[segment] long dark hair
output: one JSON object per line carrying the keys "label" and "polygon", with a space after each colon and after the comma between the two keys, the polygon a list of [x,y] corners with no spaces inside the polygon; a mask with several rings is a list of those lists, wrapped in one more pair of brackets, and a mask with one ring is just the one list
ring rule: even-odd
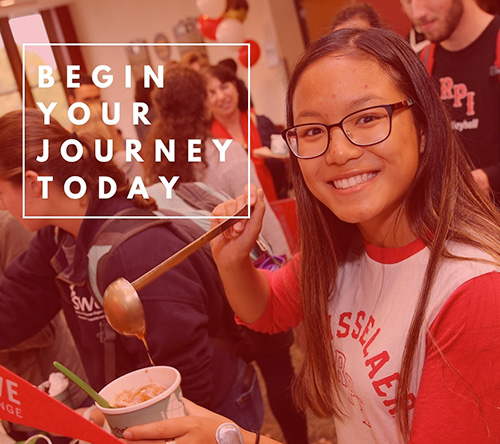
{"label": "long dark hair", "polygon": [[[203,144],[209,135],[210,121],[206,107],[206,90],[203,78],[200,74],[192,69],[183,67],[176,67],[166,72],[164,78],[164,87],[157,89],[153,92],[153,102],[158,115],[152,126],[142,152],[144,160],[144,174],[147,184],[158,182],[158,175],[170,176],[178,175],[179,179],[176,186],[183,182],[191,182],[201,179],[206,162],[203,156],[200,163],[188,162],[188,139],[200,139]],[[155,162],[155,140],[160,138],[167,146],[169,138],[175,140],[176,152],[176,163],[163,161]]]}
{"label": "long dark hair", "polygon": [[[98,186],[99,176],[107,176],[113,179],[117,185],[116,196],[127,196],[129,189],[128,182],[123,172],[112,162],[101,162],[96,160],[94,153],[95,140],[99,137],[88,133],[81,133],[77,135],[68,131],[54,119],[50,118],[49,124],[45,125],[43,113],[36,109],[26,108],[25,113],[25,150],[25,170],[32,170],[42,175],[49,175],[53,177],[54,183],[62,187],[69,177],[76,176],[83,178],[87,185],[88,192],[92,198],[98,199]],[[0,118],[0,179],[9,181],[21,187],[23,177],[22,164],[23,148],[23,115],[21,110],[16,110],[8,113]],[[68,163],[61,155],[60,147],[65,141],[76,138],[81,142],[84,150],[80,161]],[[155,199],[144,200],[141,196],[134,196],[132,201],[136,207],[156,209]],[[49,159],[44,162],[40,162],[35,159],[42,155],[43,139],[48,139],[49,147]]]}
{"label": "long dark hair", "polygon": [[[446,241],[456,241],[479,248],[491,255],[494,261],[500,262],[500,217],[496,208],[475,183],[470,173],[471,166],[453,132],[442,103],[431,80],[420,61],[406,41],[394,33],[380,29],[344,29],[327,35],[313,43],[298,62],[291,77],[287,97],[287,125],[292,126],[294,122],[292,105],[295,91],[303,73],[311,64],[334,54],[375,60],[407,97],[416,101],[417,105],[411,108],[421,144],[424,148],[413,183],[406,195],[402,210],[407,215],[414,233],[430,247],[430,256],[417,305],[406,341],[397,389],[397,421],[403,436],[409,437],[410,425],[407,399],[415,354],[430,294],[440,260],[452,256],[446,248]],[[332,300],[339,267],[359,243],[360,233],[356,226],[341,221],[309,191],[302,176],[297,159],[291,156],[291,169],[297,201],[301,244],[300,280],[303,298],[306,356],[295,385],[295,394],[319,416],[343,416],[338,401],[338,385],[330,338],[328,315],[328,305]]]}

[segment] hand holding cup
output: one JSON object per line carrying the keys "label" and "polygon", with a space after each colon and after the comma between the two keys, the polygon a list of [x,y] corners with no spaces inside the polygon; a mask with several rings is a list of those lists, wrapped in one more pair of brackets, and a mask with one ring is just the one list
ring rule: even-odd
{"label": "hand holding cup", "polygon": [[[125,395],[135,392],[140,394],[129,405],[122,407],[105,408],[97,404],[95,405],[104,415],[114,435],[121,438],[125,430],[129,427],[170,418],[185,416],[186,412],[180,386],[181,378],[180,373],[175,368],[166,366],[156,366],[137,370],[117,378],[102,389],[99,393],[102,397],[108,400],[111,405],[115,405]],[[144,396],[140,392],[141,388],[152,385],[160,386],[163,390]]]}

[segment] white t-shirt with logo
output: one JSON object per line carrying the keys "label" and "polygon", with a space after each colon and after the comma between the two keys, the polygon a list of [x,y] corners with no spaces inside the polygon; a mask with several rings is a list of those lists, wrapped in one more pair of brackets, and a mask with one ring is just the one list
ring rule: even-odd
{"label": "white t-shirt with logo", "polygon": [[[487,262],[490,258],[484,253],[472,247],[451,243],[447,247],[452,254],[459,257],[483,259],[485,261],[445,259],[441,263],[432,288],[414,363],[408,403],[412,427],[412,444],[487,443],[500,441],[500,397],[500,267]],[[405,443],[399,434],[396,421],[395,394],[405,342],[417,304],[431,250],[418,240],[402,248],[387,249],[366,245],[362,254],[348,261],[340,268],[336,294],[329,305],[332,344],[345,417],[335,422],[339,444]],[[302,317],[301,306],[291,295],[291,287],[298,284],[289,265],[269,275],[272,292],[266,311],[252,327],[261,331],[274,332],[297,325]],[[480,401],[482,410],[477,407],[476,396]]]}

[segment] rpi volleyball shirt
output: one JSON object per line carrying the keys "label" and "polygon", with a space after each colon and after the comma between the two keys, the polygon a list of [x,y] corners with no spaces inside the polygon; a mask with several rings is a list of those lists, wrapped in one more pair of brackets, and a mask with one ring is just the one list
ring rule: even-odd
{"label": "rpi volleyball shirt", "polygon": [[436,81],[440,96],[446,105],[451,117],[453,128],[458,135],[473,163],[476,168],[481,168],[487,173],[491,187],[496,194],[497,199],[500,199],[500,135],[500,76],[491,74],[500,46],[499,34],[500,30],[500,17],[496,16],[476,40],[466,47],[458,51],[448,51],[438,44],[434,56],[433,77]]}
{"label": "rpi volleyball shirt", "polygon": [[[430,297],[422,334],[418,345],[408,403],[412,420],[412,444],[498,443],[500,437],[500,267],[482,261],[445,259],[441,263]],[[418,240],[402,248],[386,249],[366,244],[364,253],[343,265],[340,269],[336,297],[329,307],[332,343],[345,418],[335,422],[339,444],[404,443],[398,432],[395,416],[395,395],[404,346],[421,288],[430,250]],[[275,332],[296,326],[303,316],[296,293],[298,285],[290,263],[276,272],[267,274],[271,287],[271,294],[265,313],[251,327],[260,331]],[[447,247],[455,256],[489,260],[485,253],[465,245],[451,244]]]}

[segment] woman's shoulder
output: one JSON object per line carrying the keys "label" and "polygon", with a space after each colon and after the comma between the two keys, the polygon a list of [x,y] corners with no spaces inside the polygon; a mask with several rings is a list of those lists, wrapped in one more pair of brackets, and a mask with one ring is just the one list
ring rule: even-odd
{"label": "woman's shoulder", "polygon": [[431,320],[448,304],[456,298],[458,294],[462,294],[464,290],[469,291],[470,288],[475,288],[474,293],[485,283],[491,287],[492,283],[496,283],[497,287],[496,293],[500,297],[500,264],[493,257],[483,250],[476,247],[452,242],[447,244],[447,249],[451,256],[443,260],[440,265],[433,284],[432,295],[429,305],[428,313]]}
{"label": "woman's shoulder", "polygon": [[452,332],[469,330],[471,334],[475,332],[477,337],[482,336],[478,333],[481,331],[492,333],[493,329],[495,338],[500,327],[500,271],[492,271],[474,277],[465,281],[450,294],[431,323],[431,332],[445,334],[449,334],[453,336]]}
{"label": "woman's shoulder", "polygon": [[475,246],[457,242],[450,242],[445,246],[452,257],[445,260],[445,263],[448,267],[464,269],[471,269],[476,274],[481,274],[493,271],[500,271],[500,261],[485,250]]}

